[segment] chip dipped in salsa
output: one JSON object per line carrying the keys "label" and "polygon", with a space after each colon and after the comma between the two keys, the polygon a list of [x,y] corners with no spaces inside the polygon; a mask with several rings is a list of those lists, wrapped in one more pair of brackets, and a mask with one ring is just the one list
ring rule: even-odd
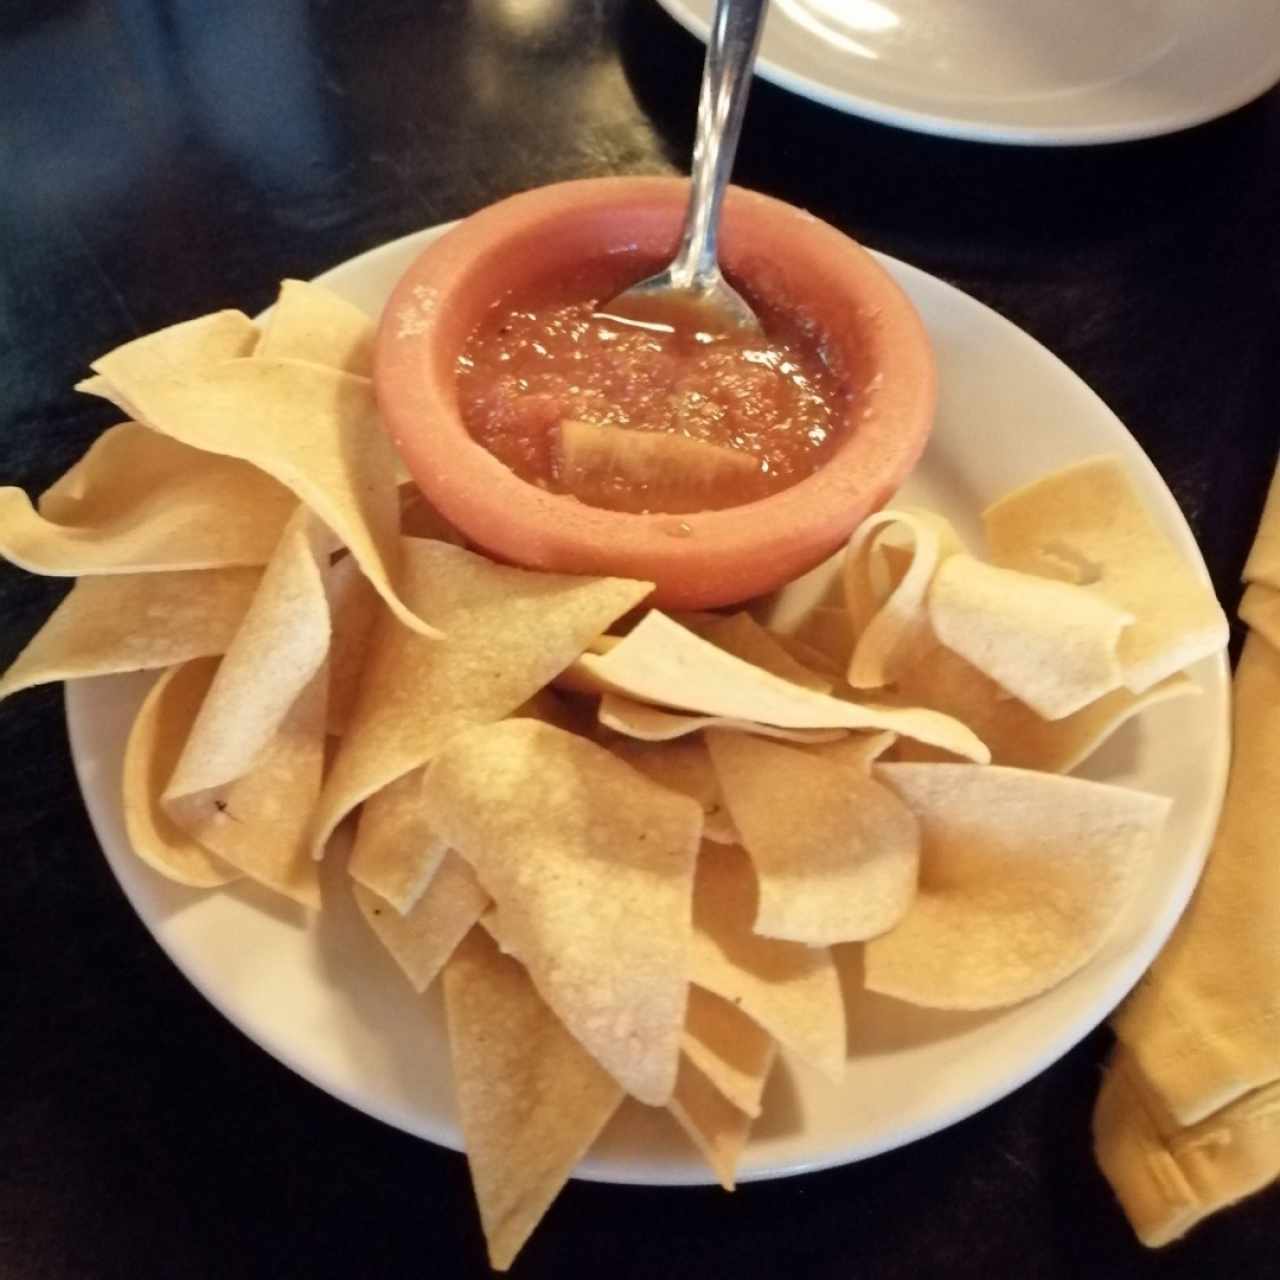
{"label": "chip dipped in salsa", "polygon": [[459,404],[468,433],[521,478],[552,492],[572,494],[589,505],[619,511],[676,513],[725,508],[770,495],[808,476],[827,461],[846,429],[848,391],[812,326],[784,304],[754,296],[749,299],[763,322],[765,334],[727,327],[699,307],[655,300],[621,310],[606,302],[649,271],[628,256],[601,259],[499,301],[473,332],[458,360]]}

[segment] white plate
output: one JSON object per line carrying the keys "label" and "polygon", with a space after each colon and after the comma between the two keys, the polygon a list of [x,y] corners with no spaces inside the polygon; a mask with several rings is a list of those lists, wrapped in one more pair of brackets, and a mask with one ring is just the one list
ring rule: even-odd
{"label": "white plate", "polygon": [[[850,1014],[855,1055],[845,1085],[835,1088],[802,1066],[785,1062],[771,1083],[765,1113],[745,1159],[745,1178],[776,1176],[857,1160],[949,1125],[1000,1097],[1054,1061],[1106,1015],[1150,963],[1190,895],[1216,823],[1227,769],[1229,677],[1223,657],[1196,671],[1205,696],[1158,707],[1120,733],[1092,763],[1091,775],[1145,787],[1176,798],[1169,826],[1151,874],[1102,954],[1072,979],[1031,1003],[994,1015],[944,1016],[879,998],[858,997]],[[119,795],[121,757],[130,719],[152,677],[134,675],[71,683],[65,696],[72,751],[84,798],[106,857],[139,916],[185,975],[225,1016],[267,1051],[332,1095],[401,1129],[456,1149],[459,1143],[438,997],[416,998],[352,908],[339,856],[326,864],[325,910],[315,917],[251,886],[201,893],[165,881],[130,853],[124,833]],[[1204,568],[1191,533],[1158,474],[1122,425],[1085,385],[1037,343],[984,306],[918,270],[885,260],[923,315],[937,349],[941,386],[937,428],[908,495],[944,510],[976,538],[976,515],[988,500],[1052,467],[1103,451],[1121,455],[1158,519],[1189,561]],[[636,1106],[625,1109],[578,1171],[583,1178],[636,1183],[704,1183],[712,1178],[663,1113]],[[436,231],[427,231],[375,249],[319,279],[376,315],[396,278]]]}
{"label": "white plate", "polygon": [[[826,105],[888,124],[959,138],[1022,144],[1090,144],[1136,139],[1172,132],[1220,116],[1260,95],[1280,78],[1280,6],[1269,0],[969,0],[773,0],[762,41],[758,70],[768,80]],[[667,12],[701,40],[706,40],[715,0],[657,0]]]}

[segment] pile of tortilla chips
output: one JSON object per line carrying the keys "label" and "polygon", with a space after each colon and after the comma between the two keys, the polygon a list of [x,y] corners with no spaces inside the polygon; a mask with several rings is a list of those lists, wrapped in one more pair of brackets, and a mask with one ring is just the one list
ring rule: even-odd
{"label": "pile of tortilla chips", "polygon": [[1145,873],[1169,805],[1166,799],[1066,776],[1124,721],[1155,701],[1197,692],[1182,669],[1224,645],[1227,625],[1210,592],[1152,523],[1118,462],[1100,457],[1043,478],[985,512],[988,558],[976,556],[937,514],[881,511],[856,531],[844,560],[841,599],[817,609],[791,634],[773,634],[746,612],[675,617],[644,609],[650,583],[526,572],[477,555],[407,486],[375,415],[369,319],[320,288],[288,282],[264,330],[234,311],[207,316],[138,340],[101,358],[83,387],[128,415],[32,506],[22,491],[0,488],[0,554],[34,572],[77,578],[74,588],[0,681],[0,697],[42,682],[139,670],[160,672],[132,727],[124,758],[124,811],[135,852],[161,875],[206,890],[246,876],[312,909],[324,909],[316,867],[340,824],[353,823],[349,885],[367,922],[416,991],[442,980],[461,1121],[492,1265],[505,1269],[624,1097],[668,1111],[729,1189],[780,1049],[838,1082],[846,1064],[845,1006],[833,946],[858,944],[868,989],[926,1006],[979,1011],[1026,999],[1062,980],[1094,956]]}

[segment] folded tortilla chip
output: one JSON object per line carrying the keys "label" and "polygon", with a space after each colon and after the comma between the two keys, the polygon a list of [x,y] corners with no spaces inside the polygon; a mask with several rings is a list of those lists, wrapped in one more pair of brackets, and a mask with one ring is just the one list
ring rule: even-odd
{"label": "folded tortilla chip", "polygon": [[763,937],[752,931],[759,903],[755,875],[746,853],[737,849],[705,843],[699,855],[695,890],[692,982],[732,1003],[794,1053],[837,1083],[844,1077],[846,1036],[843,995],[830,950]]}
{"label": "folded tortilla chip", "polygon": [[865,944],[866,989],[932,1008],[979,1010],[1017,1003],[1050,988],[1083,966],[1099,950],[1146,872],[1171,803],[1164,797],[1084,780],[1000,767],[979,768],[962,764],[888,764],[875,766],[875,777],[894,790],[917,815],[924,835],[919,893],[904,919],[891,931]]}
{"label": "folded tortilla chip", "polygon": [[[921,663],[901,675],[897,692],[907,705],[930,706],[970,725],[990,749],[993,763],[1057,773],[1070,773],[1096,751],[1117,729],[1144,709],[1167,700],[1201,693],[1198,684],[1183,674],[1173,676],[1139,695],[1119,688],[1062,720],[1048,721],[1011,696],[966,661],[942,646]],[[943,761],[956,757],[902,738],[896,745],[895,756],[904,761]]]}
{"label": "folded tortilla chip", "polygon": [[928,591],[928,617],[938,640],[1047,720],[1060,720],[1123,685],[1123,671],[1116,651],[1124,631],[1134,620],[1134,616],[1081,586],[985,564],[966,554],[954,554],[938,567]]}
{"label": "folded tortilla chip", "polygon": [[916,819],[895,795],[870,777],[798,749],[737,734],[709,732],[706,741],[727,808],[756,871],[759,903],[753,930],[761,935],[816,946],[864,940],[889,930],[905,914],[915,894],[921,837]]}
{"label": "folded tortilla chip", "polygon": [[[943,517],[931,512],[904,509],[877,512],[865,519],[852,536],[845,555],[843,574],[846,604],[856,640],[847,671],[847,682],[855,689],[879,688],[893,681],[901,667],[917,659],[922,645],[929,646],[926,594],[936,569],[944,559],[964,548],[951,526]],[[874,557],[881,541],[888,535],[904,532],[911,538],[912,552],[897,583],[890,579],[886,566],[877,566]]]}
{"label": "folded tortilla chip", "polygon": [[798,729],[888,729],[984,763],[990,757],[985,747],[966,726],[944,715],[923,709],[859,704],[806,689],[748,664],[688,631],[658,611],[650,611],[634,630],[604,655],[584,654],[574,665],[578,677],[592,682],[601,693],[610,692],[676,710]]}
{"label": "folded tortilla chip", "polygon": [[262,571],[254,567],[184,572],[162,572],[81,578],[0,679],[0,699],[41,683],[170,667],[197,657],[221,654],[231,641],[258,586]]}
{"label": "folded tortilla chip", "polygon": [[607,691],[601,697],[598,709],[599,722],[607,728],[636,740],[658,743],[674,741],[705,730],[721,729],[803,743],[820,743],[836,741],[846,736],[845,729],[788,729],[731,717],[688,714],[666,710]]}
{"label": "folded tortilla chip", "polygon": [[749,1136],[752,1118],[732,1104],[694,1063],[685,1056],[681,1062],[675,1090],[668,1105],[670,1113],[708,1162],[725,1191],[735,1190],[736,1169]]}
{"label": "folded tortilla chip", "polygon": [[393,446],[378,425],[376,404],[370,380],[303,361],[254,358],[230,360],[212,366],[188,368],[173,359],[166,346],[171,330],[131,342],[94,362],[94,367],[105,379],[107,396],[147,425],[193,447],[250,462],[291,490],[347,547],[394,614],[409,628],[432,636],[437,633],[405,606],[396,590],[399,548],[398,462]]}
{"label": "folded tortilla chip", "polygon": [[265,329],[254,350],[255,357],[303,360],[366,377],[372,377],[374,339],[376,331],[373,321],[362,311],[322,286],[287,278],[281,284],[277,300],[266,321]]}
{"label": "folded tortilla chip", "polygon": [[737,835],[724,805],[718,781],[704,742],[696,737],[664,742],[648,742],[623,738],[606,744],[611,752],[655,782],[697,801],[703,810],[704,820],[703,837],[718,843],[737,844]]}
{"label": "folded tortilla chip", "polygon": [[455,854],[447,852],[427,887],[406,915],[359,883],[353,883],[353,893],[362,915],[417,992],[427,990],[461,942],[490,905],[490,899],[478,883],[468,864]]}
{"label": "folded tortilla chip", "polygon": [[492,1267],[506,1271],[574,1169],[619,1106],[623,1091],[574,1039],[544,1003],[518,963],[502,955],[481,930],[472,929],[445,966],[443,984],[456,1095],[469,1166]]}
{"label": "folded tortilla chip", "polygon": [[138,856],[160,874],[179,883],[198,888],[217,887],[237,879],[242,873],[198,844],[173,822],[160,803],[161,794],[181,751],[216,669],[216,659],[197,659],[164,672],[148,694],[134,719],[125,748],[122,782],[122,807],[129,843]]}
{"label": "folded tortilla chip", "polygon": [[432,643],[408,631],[385,614],[377,620],[367,654],[360,690],[315,818],[312,852],[319,857],[334,828],[355,806],[394,780],[429,761],[458,731],[510,715],[580,654],[587,644],[648,594],[653,586],[633,581],[546,574],[497,565],[483,557],[445,543],[404,538],[402,587],[407,605],[447,634],[447,643]]}
{"label": "folded tortilla chip", "polygon": [[422,789],[424,814],[434,830],[468,861],[496,905],[496,935],[524,964],[542,996],[584,1046],[627,1091],[650,1105],[665,1105],[674,1088],[689,976],[693,872],[702,824],[701,805],[655,783],[592,742],[534,720],[508,720],[458,734],[428,768]]}
{"label": "folded tortilla chip", "polygon": [[1002,566],[1081,585],[1136,618],[1121,636],[1118,652],[1127,687],[1138,694],[1226,645],[1229,626],[1209,584],[1195,567],[1187,562],[1152,519],[1120,460],[1114,457],[1098,457],[1058,470],[1010,494],[988,508],[983,518],[993,559]]}
{"label": "folded tortilla chip", "polygon": [[696,985],[690,988],[685,1027],[681,1042],[683,1053],[733,1106],[750,1117],[758,1118],[761,1112],[761,1098],[775,1059],[777,1044],[772,1036],[733,1004]]}
{"label": "folded tortilla chip", "polygon": [[369,796],[362,805],[348,866],[350,875],[359,884],[393,906],[402,915],[409,914],[435,876],[448,851],[448,844],[432,831],[422,811],[421,796],[424,767],[416,768]]}

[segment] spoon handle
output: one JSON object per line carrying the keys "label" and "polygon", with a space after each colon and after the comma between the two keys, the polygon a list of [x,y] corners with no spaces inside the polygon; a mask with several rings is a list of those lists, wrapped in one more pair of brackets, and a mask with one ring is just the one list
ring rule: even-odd
{"label": "spoon handle", "polygon": [[717,279],[717,243],[721,207],[738,144],[757,46],[769,0],[717,0],[703,72],[692,166],[692,185],[680,247],[670,270],[673,284],[680,288],[705,289]]}

